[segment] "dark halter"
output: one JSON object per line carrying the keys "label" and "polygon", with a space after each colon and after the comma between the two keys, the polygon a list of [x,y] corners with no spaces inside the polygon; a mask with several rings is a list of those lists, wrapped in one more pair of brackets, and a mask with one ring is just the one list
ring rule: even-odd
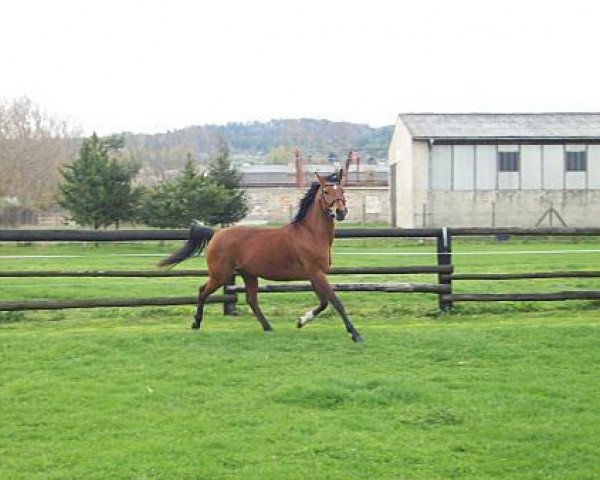
{"label": "dark halter", "polygon": [[[343,198],[338,200],[337,195],[331,203],[328,203],[325,198],[325,194],[322,188],[321,189],[321,200],[322,198],[324,205],[325,203],[325,208],[323,208],[323,204],[321,204],[321,208],[323,213],[327,214],[333,217],[335,215],[332,211],[332,207],[339,201],[341,201],[345,206],[345,201]],[[338,186],[340,185],[336,183],[334,184],[328,184],[325,186]]]}

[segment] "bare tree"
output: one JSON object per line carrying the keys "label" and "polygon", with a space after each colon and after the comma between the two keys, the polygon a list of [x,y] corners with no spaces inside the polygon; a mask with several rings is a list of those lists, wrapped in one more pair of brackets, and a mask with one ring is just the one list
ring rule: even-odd
{"label": "bare tree", "polygon": [[67,122],[45,113],[27,97],[22,97],[9,102],[0,100],[0,199],[6,197],[15,197],[19,203],[30,208],[43,209],[52,203],[56,195],[60,178],[59,166],[71,161],[76,151],[76,142],[72,139],[79,133],[69,126]]}

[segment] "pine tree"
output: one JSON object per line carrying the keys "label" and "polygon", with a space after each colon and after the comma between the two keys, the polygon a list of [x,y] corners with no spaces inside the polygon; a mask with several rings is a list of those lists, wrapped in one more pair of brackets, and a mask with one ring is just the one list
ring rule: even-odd
{"label": "pine tree", "polygon": [[246,194],[241,185],[241,174],[231,163],[229,159],[229,149],[226,142],[220,138],[216,154],[210,160],[206,177],[210,182],[227,191],[227,199],[218,211],[208,219],[208,224],[220,224],[223,226],[230,225],[237,222],[245,217],[249,210]]}
{"label": "pine tree", "polygon": [[214,224],[212,219],[221,216],[220,211],[229,199],[227,190],[217,185],[198,173],[196,166],[189,154],[187,161],[181,175],[175,179],[161,182],[154,190],[148,192],[143,201],[141,215],[141,220],[148,225],[163,228],[186,228],[192,220],[197,219],[205,223]]}
{"label": "pine tree", "polygon": [[153,190],[149,190],[143,197],[139,215],[140,220],[147,225],[160,228],[173,228],[186,227],[190,224],[184,211],[184,205],[179,195],[178,186],[173,182],[165,181],[157,185]]}
{"label": "pine tree", "polygon": [[114,224],[118,226],[121,221],[128,220],[133,217],[140,195],[140,190],[132,187],[132,181],[140,167],[133,164],[124,164],[111,155],[111,143],[106,142],[94,133],[90,138],[84,139],[77,159],[71,164],[61,169],[63,180],[60,185],[59,204],[70,211],[71,219],[82,226],[90,226],[96,229]]}

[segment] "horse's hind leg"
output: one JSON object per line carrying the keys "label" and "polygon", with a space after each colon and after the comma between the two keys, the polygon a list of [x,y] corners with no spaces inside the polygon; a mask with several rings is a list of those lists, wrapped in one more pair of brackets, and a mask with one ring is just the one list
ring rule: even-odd
{"label": "horse's hind leg", "polygon": [[252,310],[255,316],[265,332],[272,331],[272,328],[269,322],[267,321],[258,304],[258,280],[256,276],[245,273],[240,273],[246,286],[246,299]]}
{"label": "horse's hind leg", "polygon": [[310,310],[299,319],[297,323],[297,328],[299,329],[315,318],[323,311],[327,308],[328,304],[328,300],[324,294],[316,289],[313,282],[313,288],[316,294],[319,298],[320,302],[319,306],[312,310]]}
{"label": "horse's hind leg", "polygon": [[197,306],[197,310],[191,328],[194,329],[199,329],[201,325],[203,318],[203,311],[205,302],[208,297],[223,284],[217,281],[213,277],[209,277],[209,280],[203,285],[199,289],[198,299]]}

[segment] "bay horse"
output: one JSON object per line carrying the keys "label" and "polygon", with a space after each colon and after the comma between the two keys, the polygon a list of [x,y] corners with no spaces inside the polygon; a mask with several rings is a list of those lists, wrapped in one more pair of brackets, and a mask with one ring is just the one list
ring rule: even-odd
{"label": "bay horse", "polygon": [[189,240],[182,248],[160,261],[159,267],[171,267],[200,252],[206,247],[206,257],[209,274],[208,281],[199,288],[197,309],[191,329],[199,329],[203,320],[203,310],[206,299],[221,286],[226,283],[238,272],[246,286],[246,300],[264,331],[269,332],[272,328],[259,307],[257,298],[258,278],[280,281],[309,280],[321,304],[301,317],[297,323],[297,328],[301,328],[311,321],[331,303],[343,320],[346,330],[354,342],[362,342],[362,338],[351,322],[344,308],[327,279],[326,275],[331,265],[331,248],[334,237],[334,218],[341,222],[347,216],[347,209],[343,186],[343,170],[324,177],[315,172],[317,181],[313,182],[301,201],[298,212],[290,224],[277,228],[265,228],[234,226],[216,231],[200,224],[191,224]]}

